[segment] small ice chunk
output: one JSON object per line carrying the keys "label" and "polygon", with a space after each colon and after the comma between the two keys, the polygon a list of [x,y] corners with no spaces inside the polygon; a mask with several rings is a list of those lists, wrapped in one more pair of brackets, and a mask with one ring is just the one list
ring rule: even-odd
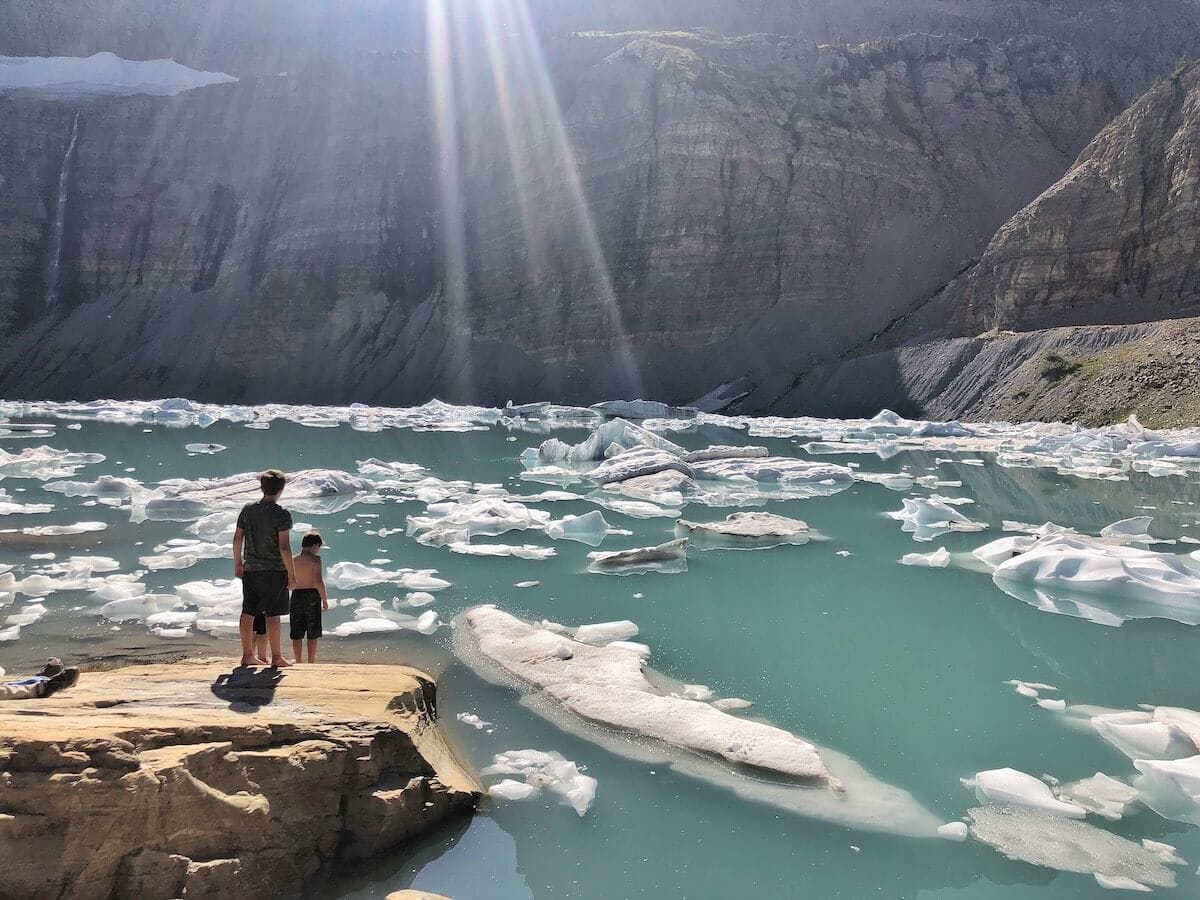
{"label": "small ice chunk", "polygon": [[489,795],[512,801],[520,801],[528,798],[538,791],[538,786],[529,783],[516,781],[512,779],[505,779],[487,789]]}
{"label": "small ice chunk", "polygon": [[458,713],[456,717],[459,721],[471,726],[477,730],[482,730],[486,728],[495,728],[494,723],[483,720],[477,715],[473,713]]}
{"label": "small ice chunk", "polygon": [[1138,803],[1138,791],[1129,785],[1102,773],[1096,773],[1094,776],[1062,786],[1058,791],[1059,799],[1081,806],[1086,810],[1108,820],[1117,821],[1127,815]]}
{"label": "small ice chunk", "polygon": [[702,685],[685,685],[683,691],[683,696],[688,699],[706,702],[713,698],[714,692],[706,686]]}
{"label": "small ice chunk", "polygon": [[956,842],[962,842],[967,839],[969,832],[968,826],[963,822],[952,822],[940,826],[937,830],[938,835],[944,839]]}
{"label": "small ice chunk", "polygon": [[516,583],[515,587],[522,589],[534,588],[540,585],[541,581],[525,581]]}
{"label": "small ice chunk", "polygon": [[1112,890],[1125,890],[1139,892],[1152,892],[1152,888],[1126,876],[1109,876],[1098,872],[1094,874],[1094,879],[1101,888]]}
{"label": "small ice chunk", "polygon": [[726,698],[713,701],[712,705],[716,708],[727,712],[745,709],[753,706],[753,702],[740,698]]}
{"label": "small ice chunk", "polygon": [[600,511],[594,510],[579,516],[567,516],[560,520],[549,522],[546,527],[546,533],[551,539],[575,541],[590,546],[598,546],[609,532],[610,526]]}
{"label": "small ice chunk", "polygon": [[1056,712],[1065,712],[1066,704],[1065,700],[1059,699],[1039,699],[1036,704],[1039,707],[1046,710]]}
{"label": "small ice chunk", "polygon": [[1083,818],[1087,812],[1079,806],[1056,799],[1048,786],[1040,780],[1026,773],[1010,768],[979,772],[974,779],[975,791],[980,801],[986,803],[1022,806],[1070,818]]}
{"label": "small ice chunk", "polygon": [[1140,516],[1125,519],[1115,522],[1103,528],[1100,532],[1100,536],[1122,544],[1141,543],[1152,543],[1156,540],[1147,532],[1153,521],[1153,517],[1147,516]]}
{"label": "small ice chunk", "polygon": [[574,639],[583,643],[599,646],[616,641],[623,641],[635,636],[640,632],[635,623],[627,620],[616,621],[584,625],[576,629]]}
{"label": "small ice chunk", "polygon": [[[509,799],[524,799],[544,788],[557,795],[564,804],[569,805],[581,816],[587,812],[594,800],[598,783],[595,779],[582,773],[577,764],[564,758],[559,754],[527,749],[507,751],[494,756],[493,765],[482,770],[482,776],[505,775],[521,776],[526,780],[524,785],[513,780],[502,795]],[[510,780],[506,779],[490,789],[490,793]],[[517,789],[521,787],[532,788],[527,792]]]}
{"label": "small ice chunk", "polygon": [[675,573],[686,571],[687,567],[686,551],[688,541],[680,539],[668,542],[657,546],[612,552],[595,552],[587,554],[590,561],[588,570],[592,572],[622,574],[652,571]]}
{"label": "small ice chunk", "polygon": [[951,555],[947,548],[943,547],[929,554],[910,553],[903,556],[900,560],[901,565],[920,567],[939,568],[947,568],[951,561]]}
{"label": "small ice chunk", "polygon": [[435,596],[426,592],[411,592],[405,596],[403,602],[410,607],[417,608],[423,607],[431,604],[435,602]]}
{"label": "small ice chunk", "polygon": [[1158,857],[1165,865],[1174,865],[1183,866],[1188,864],[1179,854],[1176,847],[1170,844],[1154,841],[1150,839],[1142,839],[1141,843],[1144,848]]}
{"label": "small ice chunk", "polygon": [[942,534],[952,531],[980,531],[986,528],[985,524],[972,521],[952,507],[937,500],[921,498],[904,498],[901,510],[887,513],[888,516],[902,522],[902,531],[913,534],[914,541],[930,541]]}

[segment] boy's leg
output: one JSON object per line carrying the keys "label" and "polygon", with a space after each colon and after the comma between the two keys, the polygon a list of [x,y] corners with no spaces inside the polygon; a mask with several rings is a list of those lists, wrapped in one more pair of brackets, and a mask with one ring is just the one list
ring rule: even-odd
{"label": "boy's leg", "polygon": [[302,640],[293,640],[292,643],[294,660],[297,664],[301,663],[302,658],[303,642]]}
{"label": "boy's leg", "polygon": [[315,663],[316,656],[317,642],[316,638],[310,638],[307,642],[307,655],[308,663]]}
{"label": "boy's leg", "polygon": [[270,664],[272,668],[282,668],[292,666],[282,655],[281,648],[281,630],[280,615],[267,617],[267,635],[271,653]]}
{"label": "boy's leg", "polygon": [[258,666],[265,665],[265,661],[256,655],[254,646],[255,640],[253,629],[254,616],[243,613],[239,620],[239,634],[241,642],[242,652],[241,666]]}

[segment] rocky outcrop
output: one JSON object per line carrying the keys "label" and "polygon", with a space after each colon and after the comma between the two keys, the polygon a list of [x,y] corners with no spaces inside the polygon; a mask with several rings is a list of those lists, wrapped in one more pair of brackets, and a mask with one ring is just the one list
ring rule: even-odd
{"label": "rocky outcrop", "polygon": [[236,671],[221,663],[179,663],[86,674],[76,688],[46,700],[0,704],[0,856],[0,896],[32,898],[299,896],[302,888],[338,861],[364,858],[389,850],[455,816],[470,814],[480,789],[451,756],[435,727],[434,685],[418,672],[400,667],[319,665],[292,668],[283,673]]}
{"label": "rocky outcrop", "polygon": [[1146,94],[1093,141],[1066,175],[1001,228],[979,263],[945,292],[935,305],[958,333],[972,334],[990,330],[1026,330],[1068,325],[1133,323],[1200,315],[1200,110],[1200,63],[1181,67]]}
{"label": "rocky outcrop", "polygon": [[[550,397],[568,403],[629,394],[687,402],[726,382],[745,383],[743,410],[769,409],[804,373],[853,349],[954,277],[1008,217],[1052,183],[1119,106],[1111,86],[1068,47],[1045,39],[980,40],[916,35],[846,48],[762,35],[732,39],[686,32],[592,33],[545,41],[546,67],[523,37],[466,31],[450,49],[474,64],[438,68],[436,55],[368,55],[165,98],[114,98],[83,104],[0,98],[6,129],[0,149],[0,306],[8,304],[20,329],[0,349],[0,392],[8,396],[68,397],[176,395],[223,401],[420,402],[429,398],[496,403]],[[60,183],[67,184],[56,291],[46,290]],[[78,145],[66,153],[78,112]]]}

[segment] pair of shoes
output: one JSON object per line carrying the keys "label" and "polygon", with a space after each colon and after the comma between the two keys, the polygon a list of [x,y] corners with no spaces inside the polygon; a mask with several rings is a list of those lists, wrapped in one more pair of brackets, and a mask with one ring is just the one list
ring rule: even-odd
{"label": "pair of shoes", "polygon": [[63,668],[60,672],[50,676],[46,686],[46,696],[68,689],[78,683],[80,676],[80,670],[76,667]]}
{"label": "pair of shoes", "polygon": [[52,657],[47,660],[46,666],[37,674],[44,677],[51,677],[59,674],[65,669],[62,660],[57,657]]}

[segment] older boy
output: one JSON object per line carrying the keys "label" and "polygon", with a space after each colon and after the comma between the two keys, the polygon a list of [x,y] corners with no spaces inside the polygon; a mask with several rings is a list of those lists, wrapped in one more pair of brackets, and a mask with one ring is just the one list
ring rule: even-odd
{"label": "older boy", "polygon": [[328,610],[328,600],[322,570],[322,561],[319,553],[324,544],[320,534],[314,530],[306,533],[301,540],[302,552],[293,558],[294,581],[290,604],[290,629],[295,661],[299,665],[304,641],[307,636],[307,663],[315,663],[317,642],[322,636],[322,612]]}
{"label": "older boy", "polygon": [[267,666],[267,661],[255,654],[253,628],[255,616],[261,613],[266,617],[266,627],[271,656],[269,665],[275,669],[290,666],[282,654],[280,644],[280,616],[288,611],[288,587],[294,579],[290,534],[293,523],[291,514],[277,503],[287,483],[283,472],[272,469],[263,473],[259,479],[263,499],[246,505],[239,515],[233,541],[234,575],[243,582],[243,605],[239,625],[242,650],[241,666]]}

